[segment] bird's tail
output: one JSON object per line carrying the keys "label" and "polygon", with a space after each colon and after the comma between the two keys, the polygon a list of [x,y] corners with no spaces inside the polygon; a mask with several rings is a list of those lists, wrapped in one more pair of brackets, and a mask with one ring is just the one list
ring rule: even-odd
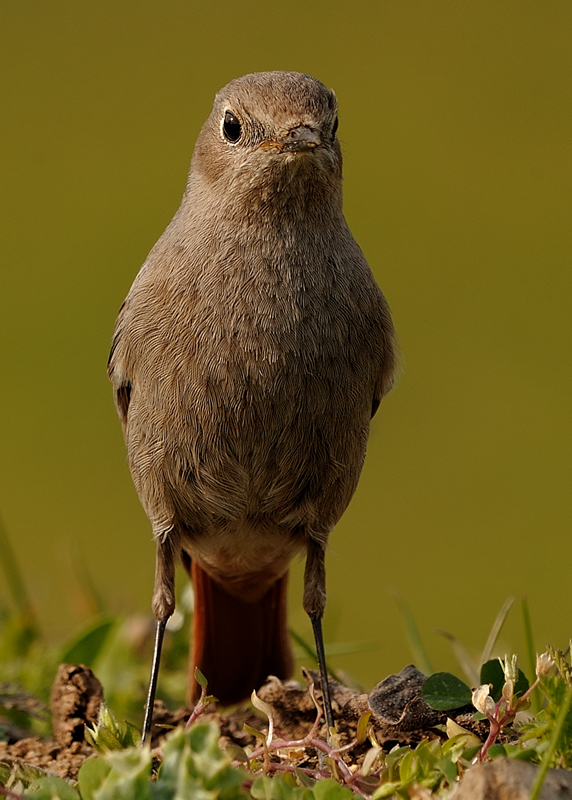
{"label": "bird's tail", "polygon": [[194,678],[194,670],[197,666],[208,680],[208,693],[214,695],[224,705],[234,704],[249,697],[252,691],[259,688],[270,673],[282,679],[290,677],[293,670],[293,661],[287,626],[287,573],[277,581],[264,597],[255,602],[245,602],[229,594],[194,561],[191,565],[191,576],[194,584],[195,600],[193,643],[189,693],[191,702],[196,702],[200,695],[200,688]]}

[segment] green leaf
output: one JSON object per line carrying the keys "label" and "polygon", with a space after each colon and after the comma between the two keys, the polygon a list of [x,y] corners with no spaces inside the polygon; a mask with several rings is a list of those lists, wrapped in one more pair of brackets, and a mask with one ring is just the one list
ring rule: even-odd
{"label": "green leaf", "polygon": [[246,723],[244,723],[243,726],[244,731],[253,736],[259,739],[264,742],[266,741],[266,734],[254,728]]}
{"label": "green leaf", "polygon": [[[480,684],[492,684],[492,688],[491,695],[496,703],[500,699],[505,679],[503,668],[498,659],[491,659],[482,665],[480,673]],[[515,685],[515,694],[520,697],[529,687],[529,683],[524,673],[519,668],[518,673],[518,679]]]}
{"label": "green leaf", "polygon": [[11,773],[11,769],[10,765],[0,761],[0,785],[5,786],[9,778]]}
{"label": "green leaf", "polygon": [[303,787],[305,787],[312,790],[315,784],[315,781],[301,769],[295,766],[295,774],[297,779]]}
{"label": "green leaf", "polygon": [[425,739],[418,746],[415,751],[419,764],[419,769],[426,775],[436,771],[443,756],[441,744],[438,739],[431,740]]}
{"label": "green leaf", "polygon": [[27,762],[20,760],[13,763],[11,774],[12,781],[21,781],[24,786],[26,787],[40,780],[49,776],[46,770]]}
{"label": "green leaf", "polygon": [[383,800],[392,796],[403,786],[400,782],[386,782],[380,786],[372,796],[372,800]]}
{"label": "green leaf", "polygon": [[98,727],[97,732],[97,748],[101,752],[125,749],[122,744],[112,731],[104,727]]}
{"label": "green leaf", "polygon": [[109,752],[103,757],[110,767],[110,771],[97,791],[97,800],[115,800],[137,798],[137,800],[151,800],[151,792],[149,779],[151,768],[151,756],[149,748],[134,747],[127,750]]}
{"label": "green leaf", "polygon": [[64,780],[58,777],[50,777],[41,778],[31,784],[26,791],[24,796],[27,798],[33,798],[33,800],[80,800],[79,793]]}
{"label": "green leaf", "polygon": [[482,745],[474,746],[466,749],[463,753],[463,758],[467,761],[472,761],[477,754],[478,754],[482,747]]}
{"label": "green leaf", "polygon": [[505,747],[501,744],[496,743],[491,746],[488,751],[488,755],[493,759],[500,757],[507,757],[507,752]]}
{"label": "green leaf", "polygon": [[357,742],[361,744],[366,741],[367,735],[368,727],[371,716],[371,712],[368,712],[361,715],[358,721],[356,736]]}
{"label": "green leaf", "polygon": [[538,757],[537,751],[533,748],[527,748],[517,747],[514,753],[509,752],[509,757],[516,760],[531,761],[536,761]]}
{"label": "green leaf", "polygon": [[416,763],[415,752],[410,749],[405,754],[399,766],[399,776],[402,783],[405,784],[412,782],[416,774]]}
{"label": "green leaf", "polygon": [[204,674],[200,671],[198,667],[195,667],[194,674],[195,679],[200,687],[206,689],[208,686],[208,682]]}
{"label": "green leaf", "polygon": [[399,771],[399,764],[406,754],[410,752],[410,748],[407,746],[401,746],[396,745],[387,755],[385,758],[385,764],[388,774],[388,780],[393,781],[397,778]]}
{"label": "green leaf", "polygon": [[440,672],[430,676],[424,684],[422,690],[421,694],[426,703],[433,709],[442,711],[459,708],[466,705],[471,702],[471,692],[468,686],[458,678],[450,673]]}
{"label": "green leaf", "polygon": [[78,783],[82,800],[93,800],[95,790],[100,787],[111,770],[110,766],[102,757],[88,758],[80,768],[78,775]]}
{"label": "green leaf", "polygon": [[135,746],[141,743],[141,734],[138,727],[128,721],[125,721],[125,731],[123,743],[126,747],[131,746]]}
{"label": "green leaf", "polygon": [[448,783],[452,788],[457,778],[458,774],[458,769],[457,762],[452,760],[451,755],[444,757],[440,765],[440,768]]}
{"label": "green leaf", "polygon": [[356,797],[349,788],[342,786],[336,781],[330,778],[321,780],[314,784],[312,789],[299,787],[290,785],[291,775],[276,775],[275,777],[263,776],[256,779],[253,783],[251,789],[251,797],[255,800],[351,800]]}
{"label": "green leaf", "polygon": [[313,795],[316,800],[349,800],[356,797],[349,788],[342,786],[334,780],[330,778],[327,778],[316,783],[313,789]]}
{"label": "green leaf", "polygon": [[274,788],[274,780],[267,776],[263,776],[256,779],[253,783],[251,789],[251,794],[254,800],[274,800],[274,796],[273,792]]}
{"label": "green leaf", "polygon": [[[314,800],[315,796],[310,789],[305,788],[301,788],[292,783],[293,779],[293,775],[289,774],[281,774],[274,777],[266,776],[259,777],[252,784],[250,797],[254,798],[254,800]],[[355,797],[351,791],[349,795],[326,795],[327,800],[348,800]],[[335,785],[341,788],[338,784],[334,781]]]}
{"label": "green leaf", "polygon": [[152,797],[158,800],[188,797],[198,800],[220,798],[220,800],[232,800],[246,797],[241,785],[247,776],[243,770],[232,767],[230,757],[219,748],[218,743],[220,732],[218,726],[212,723],[197,723],[186,731],[182,728],[177,728],[165,738],[163,745],[163,763],[157,782],[152,785]]}
{"label": "green leaf", "polygon": [[102,704],[99,709],[97,723],[91,728],[86,726],[84,733],[85,740],[100,753],[104,753],[108,751],[125,749],[140,743],[140,734],[138,728],[126,720],[122,723],[118,722],[111,711],[106,705]]}
{"label": "green leaf", "polygon": [[226,754],[234,761],[246,764],[248,763],[248,757],[245,750],[237,744],[231,743],[226,745],[224,749]]}
{"label": "green leaf", "polygon": [[88,628],[83,630],[64,650],[61,657],[61,663],[80,664],[91,667],[100,653],[107,639],[109,633],[116,621],[107,617],[103,619],[99,618],[96,622],[91,624]]}

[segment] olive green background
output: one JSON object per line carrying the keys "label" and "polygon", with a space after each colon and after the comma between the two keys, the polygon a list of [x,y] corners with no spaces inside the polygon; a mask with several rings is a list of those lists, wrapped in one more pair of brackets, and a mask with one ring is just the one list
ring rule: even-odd
{"label": "olive green background", "polygon": [[[80,589],[79,564],[84,564],[112,612],[149,609],[155,555],[149,526],[132,487],[105,369],[115,315],[138,269],[179,204],[196,135],[219,88],[234,77],[256,70],[289,69],[309,72],[336,90],[340,106],[340,135],[345,157],[345,207],[348,220],[391,304],[403,351],[402,377],[375,419],[367,462],[357,494],[332,537],[328,561],[327,640],[380,643],[372,652],[342,656],[333,662],[369,685],[410,661],[403,622],[392,591],[398,589],[411,606],[436,668],[453,668],[455,661],[434,627],[448,628],[478,653],[501,604],[509,594],[528,596],[538,643],[565,646],[571,633],[571,467],[570,272],[572,7],[568,0],[359,0],[353,2],[126,0],[0,0],[1,291],[2,367],[0,510],[41,618],[53,638],[68,633],[90,613]],[[303,636],[311,632],[301,608],[301,566],[297,564],[292,579],[291,621]],[[519,610],[515,606],[499,647],[523,649]],[[9,598],[3,575],[0,598]]]}

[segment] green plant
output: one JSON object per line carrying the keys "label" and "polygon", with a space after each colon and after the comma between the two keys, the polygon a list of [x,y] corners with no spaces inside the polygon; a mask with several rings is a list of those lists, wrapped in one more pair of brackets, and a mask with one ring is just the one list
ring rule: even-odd
{"label": "green plant", "polygon": [[185,797],[201,800],[326,800],[350,800],[354,793],[331,778],[315,783],[305,778],[300,783],[294,774],[279,775],[271,779],[265,775],[253,778],[249,772],[233,763],[230,756],[218,747],[220,731],[214,722],[200,722],[187,729],[178,728],[166,736],[160,749],[160,766],[154,775],[154,758],[148,746],[109,751],[85,762],[80,771],[76,787],[61,779],[50,776],[30,776],[18,790],[24,793],[9,792],[9,797],[31,800],[121,800],[125,798],[141,800],[174,800]]}
{"label": "green plant", "polygon": [[[545,700],[542,709],[533,717],[519,726],[520,740],[528,747],[535,751],[539,760],[546,757],[548,767],[560,767],[572,770],[572,666],[571,647],[564,651],[549,647],[540,668],[539,685]],[[539,671],[537,666],[537,676]]]}
{"label": "green plant", "polygon": [[106,705],[102,704],[99,709],[97,723],[92,727],[86,726],[84,732],[86,741],[99,753],[103,753],[125,749],[140,743],[141,737],[138,728],[128,722],[119,723]]}
{"label": "green plant", "polygon": [[[510,597],[496,619],[482,654],[487,657],[480,669],[471,662],[464,647],[450,634],[442,632],[452,646],[471,685],[480,684],[474,689],[450,673],[435,673],[425,683],[422,696],[434,708],[449,710],[475,703],[476,716],[489,721],[489,734],[484,743],[450,719],[442,731],[447,740],[424,740],[416,748],[397,746],[386,754],[370,733],[367,713],[360,719],[355,740],[342,747],[336,737],[326,741],[319,737],[321,710],[314,697],[317,718],[309,734],[298,740],[286,740],[275,734],[272,709],[253,694],[253,703],[268,719],[268,732],[248,728],[258,743],[244,749],[234,746],[223,752],[217,745],[220,733],[215,723],[198,721],[209,702],[205,677],[196,674],[203,693],[186,726],[168,734],[156,752],[140,746],[138,727],[119,718],[138,718],[148,675],[152,625],[146,618],[119,619],[105,614],[99,601],[99,613],[62,646],[47,646],[27,599],[20,573],[12,581],[12,611],[0,607],[4,624],[0,633],[0,711],[7,720],[42,735],[49,731],[44,703],[59,662],[76,661],[93,667],[105,686],[106,706],[101,709],[97,725],[86,730],[86,738],[99,754],[83,764],[76,786],[25,763],[0,764],[0,795],[39,800],[120,800],[124,798],[163,800],[184,796],[226,800],[346,800],[357,795],[366,798],[409,798],[412,792],[428,798],[443,798],[474,762],[488,758],[526,758],[540,765],[531,799],[537,798],[547,769],[556,765],[572,770],[572,664],[570,652],[551,649],[535,660],[530,614],[523,600],[527,658],[537,676],[531,686],[517,664],[515,656],[492,660],[489,656],[511,605]],[[189,608],[180,602],[177,622],[167,634],[161,693],[168,703],[178,703],[187,682]],[[413,616],[401,599],[409,637],[424,665],[429,665]],[[532,701],[536,714],[522,723],[517,715]],[[299,753],[320,753],[317,763],[306,764]],[[5,545],[0,531],[0,556],[14,567],[13,554],[1,553]],[[362,761],[352,762],[354,748],[361,749]],[[511,736],[501,744],[497,741],[501,732]]]}
{"label": "green plant", "polygon": [[440,796],[455,783],[462,765],[462,757],[472,736],[465,731],[449,739],[442,745],[438,739],[422,741],[414,750],[409,747],[395,747],[382,760],[380,775],[381,784],[373,795],[373,800],[380,800],[391,797],[403,798],[407,800],[413,787],[422,787]]}

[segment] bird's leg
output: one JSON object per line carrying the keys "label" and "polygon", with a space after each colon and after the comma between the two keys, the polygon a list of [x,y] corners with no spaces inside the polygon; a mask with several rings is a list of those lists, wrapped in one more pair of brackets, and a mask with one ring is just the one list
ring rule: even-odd
{"label": "bird's leg", "polygon": [[303,605],[310,618],[312,624],[318,660],[324,709],[328,733],[334,726],[330,691],[327,672],[322,630],[322,619],[326,601],[325,582],[325,545],[309,537],[307,548],[307,554],[304,578],[304,590]]}
{"label": "bird's leg", "polygon": [[142,734],[142,743],[144,745],[150,735],[155,696],[157,684],[164,633],[168,618],[157,620],[156,625],[154,647],[153,657],[150,677],[147,696]]}
{"label": "bird's leg", "polygon": [[142,734],[142,745],[146,742],[150,735],[155,696],[159,670],[162,645],[167,622],[175,607],[175,563],[173,545],[167,534],[157,538],[157,546],[155,580],[152,606],[156,620],[156,625],[153,657],[145,710]]}
{"label": "bird's leg", "polygon": [[309,614],[312,624],[318,660],[325,715],[327,726],[329,732],[334,726],[330,689],[328,681],[323,639],[321,617],[311,614]]}

